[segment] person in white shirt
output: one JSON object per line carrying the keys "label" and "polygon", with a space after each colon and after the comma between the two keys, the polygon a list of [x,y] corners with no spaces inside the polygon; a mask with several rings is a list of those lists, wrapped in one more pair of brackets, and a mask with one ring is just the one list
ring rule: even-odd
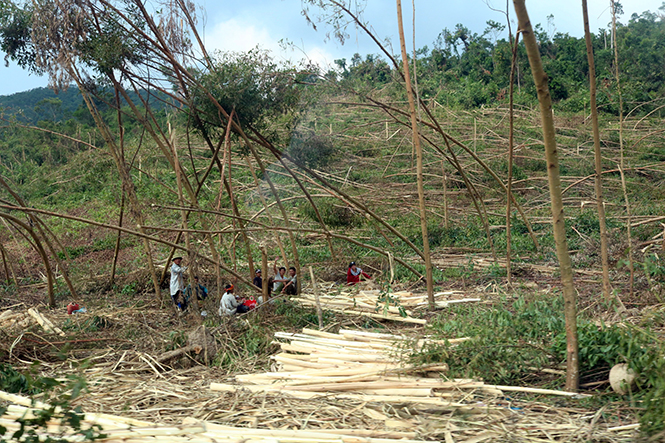
{"label": "person in white shirt", "polygon": [[226,315],[231,316],[235,314],[237,310],[239,304],[236,299],[233,293],[234,288],[233,285],[226,285],[225,292],[222,297],[220,301],[219,314],[221,316]]}
{"label": "person in white shirt", "polygon": [[187,308],[184,293],[185,286],[184,283],[184,273],[187,267],[181,265],[182,261],[182,257],[173,257],[173,263],[171,267],[170,288],[170,294],[174,302],[179,310],[183,311]]}
{"label": "person in white shirt", "polygon": [[285,286],[286,281],[287,283],[291,279],[285,276],[286,272],[286,267],[281,267],[277,268],[277,262],[278,258],[276,258],[273,266],[274,276],[272,279],[273,286],[272,290],[274,295],[280,294]]}
{"label": "person in white shirt", "polygon": [[235,315],[237,313],[244,313],[249,311],[249,308],[245,305],[238,302],[233,292],[235,287],[231,284],[225,286],[225,292],[220,300],[219,315],[222,316],[224,315],[229,316]]}
{"label": "person in white shirt", "polygon": [[297,295],[297,282],[296,271],[295,267],[289,267],[289,277],[287,277],[285,286],[282,288],[281,293],[289,295]]}

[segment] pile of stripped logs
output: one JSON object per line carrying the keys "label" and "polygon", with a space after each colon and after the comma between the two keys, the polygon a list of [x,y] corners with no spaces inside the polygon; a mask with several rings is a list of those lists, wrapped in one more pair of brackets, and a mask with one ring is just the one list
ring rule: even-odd
{"label": "pile of stripped logs", "polygon": [[[378,290],[359,290],[355,288],[347,288],[331,291],[328,283],[328,290],[324,295],[316,292],[305,292],[300,295],[291,299],[305,306],[317,306],[317,300],[323,310],[339,312],[349,315],[358,315],[381,319],[424,325],[428,321],[415,316],[415,312],[428,307],[427,295],[403,291],[384,293]],[[480,298],[450,298],[463,294],[458,291],[447,291],[434,294],[435,308],[444,308],[456,303],[480,302]]]}
{"label": "pile of stripped logs", "polygon": [[65,336],[64,332],[52,323],[49,319],[44,316],[35,308],[30,308],[26,311],[15,312],[10,309],[3,311],[0,315],[0,329],[8,330],[17,328],[25,330],[32,324],[36,323],[47,333],[55,333],[61,336]]}
{"label": "pile of stripped logs", "polygon": [[[284,394],[295,398],[308,399],[319,397],[376,401],[387,403],[412,403],[438,405],[469,411],[477,409],[477,404],[453,401],[462,393],[479,392],[492,395],[503,395],[503,391],[526,392],[566,396],[577,395],[569,392],[521,387],[489,385],[483,382],[466,379],[446,379],[444,375],[448,367],[441,364],[417,366],[402,363],[398,354],[408,354],[428,346],[444,344],[428,338],[413,339],[405,336],[342,329],[336,334],[314,330],[306,329],[300,334],[276,333],[276,338],[289,340],[280,344],[282,351],[273,357],[277,371],[258,374],[235,375],[236,384],[212,383],[211,390],[229,392],[241,390],[279,395]],[[447,341],[452,346],[468,338],[461,338]]]}
{"label": "pile of stripped logs", "polygon": [[[95,413],[82,413],[78,431],[64,423],[61,408],[55,408],[52,419],[47,422],[43,428],[35,430],[35,435],[40,441],[56,437],[57,441],[78,442],[86,440],[81,431],[87,431],[95,437],[95,441],[112,443],[129,442],[141,443],[146,442],[175,443],[213,443],[222,441],[226,443],[405,443],[416,443],[420,441],[404,439],[380,438],[362,436],[363,432],[350,429],[316,430],[264,429],[233,427],[187,418],[179,425],[167,425],[115,415]],[[50,405],[40,402],[34,402],[28,398],[0,391],[0,400],[9,403],[5,412],[0,418],[0,426],[4,426],[8,432],[13,433],[21,429],[21,421],[37,419],[43,411],[49,409]]]}

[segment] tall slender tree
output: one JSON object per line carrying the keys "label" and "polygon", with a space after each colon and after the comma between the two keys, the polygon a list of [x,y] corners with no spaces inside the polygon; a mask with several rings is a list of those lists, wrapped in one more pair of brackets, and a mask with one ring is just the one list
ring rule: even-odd
{"label": "tall slender tree", "polygon": [[403,25],[401,0],[396,0],[397,10],[398,26],[405,83],[406,87],[409,104],[409,109],[411,120],[413,143],[416,151],[417,167],[417,182],[419,205],[424,260],[426,269],[427,293],[430,307],[434,308],[433,283],[433,275],[428,234],[427,220],[423,180],[423,156],[419,133],[413,88],[411,82],[409,67],[409,63],[406,49]]}
{"label": "tall slender tree", "polygon": [[548,77],[543,68],[542,62],[537,41],[529,17],[524,0],[513,0],[515,11],[518,19],[519,29],[523,37],[539,101],[546,157],[553,223],[553,228],[563,290],[567,345],[567,357],[566,390],[571,391],[577,391],[579,384],[579,358],[578,354],[576,293],[574,288],[572,268],[565,231],[565,224],[558,156],[555,135],[551,98],[548,85]]}
{"label": "tall slender tree", "polygon": [[592,126],[594,142],[595,176],[595,188],[597,208],[600,228],[601,251],[601,255],[603,279],[603,294],[606,300],[610,300],[610,286],[608,256],[608,241],[605,210],[602,193],[602,161],[600,143],[600,136],[596,98],[596,81],[595,64],[592,39],[589,27],[587,0],[582,0],[584,27],[586,48],[589,70],[590,109],[592,120]]}

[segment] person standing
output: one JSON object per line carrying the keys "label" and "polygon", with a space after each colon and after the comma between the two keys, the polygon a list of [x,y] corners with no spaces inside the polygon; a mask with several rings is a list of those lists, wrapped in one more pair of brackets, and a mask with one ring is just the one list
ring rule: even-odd
{"label": "person standing", "polygon": [[367,279],[371,279],[370,275],[364,272],[361,268],[357,267],[356,263],[353,260],[349,265],[347,273],[347,285],[354,285],[360,282],[361,275]]}
{"label": "person standing", "polygon": [[170,294],[179,311],[183,311],[187,309],[184,293],[185,288],[184,281],[184,273],[187,267],[181,265],[182,263],[182,257],[173,257],[173,263],[171,267],[170,288]]}

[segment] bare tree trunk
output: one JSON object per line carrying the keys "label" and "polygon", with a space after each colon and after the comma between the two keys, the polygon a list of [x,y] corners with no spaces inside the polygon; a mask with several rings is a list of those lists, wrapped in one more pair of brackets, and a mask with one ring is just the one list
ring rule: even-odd
{"label": "bare tree trunk", "polygon": [[543,130],[543,139],[545,147],[548,175],[553,221],[553,227],[557,256],[559,261],[564,301],[564,311],[566,324],[567,356],[566,390],[571,391],[577,391],[579,384],[579,362],[578,357],[576,293],[574,288],[572,268],[565,231],[565,224],[557,148],[556,144],[551,99],[548,86],[548,78],[543,68],[538,46],[525,5],[524,0],[513,0],[515,10],[519,25],[519,30],[522,34],[539,100]]}
{"label": "bare tree trunk", "polygon": [[[79,89],[83,92],[82,95],[88,109],[103,137],[116,164],[121,180],[123,192],[129,200],[130,207],[130,211],[138,224],[140,232],[145,235],[144,220],[140,205],[133,182],[124,158],[119,151],[112,136],[109,132],[106,124],[103,119],[99,114],[93,100],[85,90],[82,84],[78,82]],[[142,236],[143,245],[148,261],[148,267],[151,274],[156,300],[161,301],[161,294],[159,280],[155,270],[152,253],[148,239]],[[80,80],[77,76],[73,78]]]}
{"label": "bare tree trunk", "polygon": [[[110,284],[113,285],[114,281],[117,264],[120,249],[121,241],[121,231],[118,231],[114,250],[114,254],[111,273]],[[121,189],[121,199],[120,212],[118,224],[120,226],[122,226],[124,213],[125,199],[124,193]],[[162,278],[159,283],[161,283]]]}
{"label": "bare tree trunk", "polygon": [[[240,215],[236,201],[233,193],[232,172],[231,168],[232,162],[232,153],[229,136],[231,131],[227,131],[224,143],[227,149],[228,159],[228,181],[223,175],[222,180],[229,196],[233,212],[235,216],[240,217]],[[251,246],[247,235],[244,228],[244,224],[242,220],[238,218],[238,222],[245,247],[246,253],[246,258],[248,262],[249,272],[250,278],[253,278],[254,274],[254,267],[253,258],[251,252]],[[230,118],[232,119],[234,115],[232,111]]]}
{"label": "bare tree trunk", "polygon": [[409,70],[408,56],[406,50],[403,26],[401,0],[396,0],[398,25],[404,74],[411,118],[412,134],[414,146],[416,151],[417,165],[417,182],[422,236],[423,242],[423,252],[426,270],[427,293],[430,308],[434,309],[433,280],[433,276],[428,234],[427,220],[423,181],[423,158],[419,132],[415,107],[414,93],[412,88]]}
{"label": "bare tree trunk", "polygon": [[595,63],[591,35],[589,27],[587,0],[582,0],[582,4],[584,24],[586,48],[589,67],[590,105],[594,143],[595,171],[596,171],[595,184],[596,201],[600,228],[601,251],[601,255],[603,279],[603,294],[606,300],[610,300],[610,286],[608,256],[608,243],[605,211],[602,193],[602,160],[600,146],[600,140],[598,114],[596,100],[596,90]]}
{"label": "bare tree trunk", "polygon": [[[269,210],[268,205],[255,172],[249,156],[247,156],[246,161],[256,186],[257,192],[259,196],[269,221],[272,226],[273,224],[273,218]],[[274,235],[277,243],[280,250],[281,255],[285,263],[287,263],[287,259],[282,240],[279,232],[275,232]],[[266,265],[262,263],[263,272],[266,272]]]}
{"label": "bare tree trunk", "polygon": [[10,279],[13,278],[14,283],[17,288],[18,288],[18,283],[16,277],[14,273],[13,266],[11,269],[11,275],[10,273],[10,269],[8,265],[7,256],[6,250],[5,249],[1,242],[0,244],[0,252],[2,256],[3,265],[4,267],[6,276],[7,284],[11,284]]}
{"label": "bare tree trunk", "polygon": [[[57,266],[61,269],[62,275],[70,291],[72,297],[78,298],[77,293],[70,279],[67,270],[60,260],[55,249],[49,240],[47,233],[50,233],[57,242],[57,237],[55,237],[42,220],[34,214],[28,213],[27,215],[30,221],[30,226],[36,228],[50,252],[52,254]],[[12,195],[19,205],[26,207],[25,203],[21,197],[11,189],[4,179],[0,176],[0,184]],[[68,257],[65,247],[60,244],[61,248],[67,257]],[[33,235],[32,230],[30,235]]]}
{"label": "bare tree trunk", "polygon": [[264,303],[268,302],[270,295],[270,290],[268,286],[268,277],[269,273],[267,269],[268,269],[268,265],[267,252],[265,247],[261,246],[260,248],[262,256],[262,274],[263,272],[262,281],[262,286],[261,290],[263,298]]}
{"label": "bare tree trunk", "polygon": [[[281,213],[286,227],[289,228],[291,224],[290,219],[275,187],[267,172],[263,163],[255,148],[248,139],[245,138],[246,144],[257,162],[262,175],[265,179],[269,186]],[[291,248],[294,259],[294,265],[298,277],[297,281],[300,282],[301,277],[299,255],[295,238],[292,231],[288,232],[291,245]]]}
{"label": "bare tree trunk", "polygon": [[441,164],[442,173],[443,189],[443,193],[444,215],[444,226],[447,230],[449,225],[448,220],[448,208],[447,185],[447,175],[445,169],[444,162],[442,159]]}
{"label": "bare tree trunk", "polygon": [[32,228],[31,226],[8,214],[0,214],[0,217],[4,218],[10,221],[10,222],[19,226],[29,234],[34,243],[35,250],[37,251],[41,258],[45,267],[47,279],[48,296],[50,309],[55,307],[54,282],[54,278],[51,266],[46,253],[39,238]]}
{"label": "bare tree trunk", "polygon": [[[176,135],[169,121],[168,126],[170,141],[170,145],[172,150],[178,195],[179,203],[182,208],[186,207],[186,202],[183,193],[183,186],[182,171],[177,150]],[[185,231],[185,246],[188,253],[189,269],[190,271],[196,257],[192,253],[190,239],[190,233]],[[181,221],[183,229],[188,229],[188,215],[187,211],[183,209],[181,212]],[[194,300],[193,304],[197,307],[196,311],[198,312],[198,304],[195,289],[192,293]],[[189,276],[190,288],[193,288],[193,275],[188,271]],[[177,315],[178,312],[176,304],[172,303],[174,311]],[[185,301],[186,294],[183,288],[182,296]],[[200,320],[200,316],[197,316],[197,320]]]}
{"label": "bare tree trunk", "polygon": [[506,220],[506,266],[507,284],[511,286],[512,282],[511,255],[512,255],[511,246],[511,202],[512,190],[514,142],[514,82],[516,58],[517,54],[519,38],[519,31],[515,37],[514,41],[511,66],[509,92],[509,141],[508,164],[508,173],[506,191],[507,197]]}
{"label": "bare tree trunk", "polygon": [[629,199],[628,198],[624,173],[625,166],[624,159],[623,126],[623,104],[619,71],[619,63],[618,48],[616,40],[616,9],[614,0],[610,0],[612,13],[612,37],[611,42],[614,49],[615,75],[617,84],[617,91],[619,102],[619,132],[620,154],[620,163],[619,167],[622,183],[622,187],[627,214],[626,229],[630,278],[629,282],[631,298],[634,291],[634,261],[632,243],[632,235],[631,231],[632,217]]}

